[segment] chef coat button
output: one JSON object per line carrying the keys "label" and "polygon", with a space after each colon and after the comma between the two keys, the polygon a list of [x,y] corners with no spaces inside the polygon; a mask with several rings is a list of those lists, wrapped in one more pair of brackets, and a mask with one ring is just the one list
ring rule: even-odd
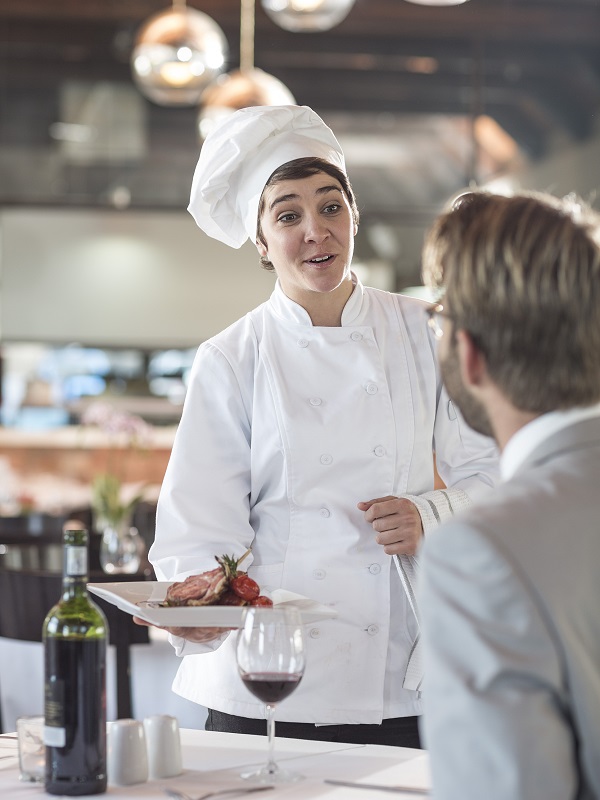
{"label": "chef coat button", "polygon": [[313,578],[316,580],[323,580],[326,576],[326,571],[322,569],[317,569],[313,570]]}
{"label": "chef coat button", "polygon": [[309,401],[312,406],[320,406],[322,402],[321,398],[316,397],[312,397]]}
{"label": "chef coat button", "polygon": [[320,516],[324,518],[328,518],[332,515],[329,509],[325,507],[322,507],[319,512]]}
{"label": "chef coat button", "polygon": [[317,628],[312,628],[309,633],[309,636],[314,639],[316,639],[320,637],[320,630]]}
{"label": "chef coat button", "polygon": [[365,388],[367,393],[371,395],[375,395],[378,391],[378,387],[375,383],[369,382],[366,386]]}
{"label": "chef coat button", "polygon": [[321,464],[325,465],[329,465],[333,462],[333,458],[332,455],[328,454],[322,454],[320,458],[320,460]]}
{"label": "chef coat button", "polygon": [[307,339],[299,339],[297,343],[299,347],[304,348],[308,347],[309,343]]}
{"label": "chef coat button", "polygon": [[379,626],[375,624],[372,624],[367,627],[366,631],[370,636],[374,636],[378,634],[379,630]]}
{"label": "chef coat button", "polygon": [[363,338],[362,334],[359,332],[355,331],[353,332],[352,332],[350,336],[351,340],[357,342],[362,340]]}
{"label": "chef coat button", "polygon": [[382,446],[378,446],[376,447],[375,447],[373,452],[377,457],[381,457],[385,455],[386,453],[386,449]]}
{"label": "chef coat button", "polygon": [[369,572],[374,575],[379,574],[381,571],[381,567],[378,563],[374,563],[369,566]]}

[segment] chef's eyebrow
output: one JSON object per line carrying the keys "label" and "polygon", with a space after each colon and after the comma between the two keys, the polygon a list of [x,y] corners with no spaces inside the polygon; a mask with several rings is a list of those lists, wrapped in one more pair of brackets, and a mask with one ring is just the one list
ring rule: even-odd
{"label": "chef's eyebrow", "polygon": [[[294,193],[290,193],[276,198],[272,202],[269,207],[269,211],[273,210],[276,205],[298,198],[298,194]],[[326,194],[332,190],[341,193],[342,191],[341,187],[337,185],[327,185],[317,189],[315,193],[316,195]]]}

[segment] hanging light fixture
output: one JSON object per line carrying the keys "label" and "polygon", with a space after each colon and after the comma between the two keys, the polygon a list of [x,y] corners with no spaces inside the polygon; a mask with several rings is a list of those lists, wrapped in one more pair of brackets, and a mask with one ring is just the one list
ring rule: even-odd
{"label": "hanging light fixture", "polygon": [[275,23],[284,29],[294,32],[314,32],[328,30],[340,23],[347,15],[354,4],[355,0],[262,0],[263,9]]}
{"label": "hanging light fixture", "polygon": [[240,68],[229,73],[220,76],[204,90],[200,98],[201,108],[198,120],[199,136],[203,140],[218,121],[239,109],[259,105],[281,105],[296,104],[295,99],[287,87],[275,77],[254,66],[254,42],[255,0],[241,0],[240,41]]}
{"label": "hanging light fixture", "polygon": [[462,4],[469,1],[467,0],[405,0],[408,2],[415,4],[427,6],[435,6],[439,7],[446,6],[453,6]]}
{"label": "hanging light fixture", "polygon": [[198,103],[202,91],[223,69],[228,56],[228,45],[224,33],[211,17],[197,10],[188,8],[184,0],[173,0],[173,7],[153,15],[144,23],[137,36],[131,59],[132,72],[136,85],[145,96],[159,105],[174,106],[194,105]]}

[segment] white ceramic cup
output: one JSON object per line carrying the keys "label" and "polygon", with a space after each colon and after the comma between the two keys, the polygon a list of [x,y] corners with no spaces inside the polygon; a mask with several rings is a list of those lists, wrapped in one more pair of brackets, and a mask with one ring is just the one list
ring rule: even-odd
{"label": "white ceramic cup", "polygon": [[108,780],[110,784],[125,786],[145,782],[148,778],[148,761],[145,735],[143,723],[133,719],[121,719],[111,723],[108,728],[108,747],[107,764]]}
{"label": "white ceramic cup", "polygon": [[182,763],[180,737],[178,722],[176,718],[168,715],[153,715],[144,719],[150,777],[154,779],[173,777],[182,773]]}

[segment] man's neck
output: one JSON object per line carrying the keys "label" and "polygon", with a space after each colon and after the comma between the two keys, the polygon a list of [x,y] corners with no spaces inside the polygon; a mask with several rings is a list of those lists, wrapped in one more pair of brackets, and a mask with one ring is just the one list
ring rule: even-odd
{"label": "man's neck", "polygon": [[487,411],[494,433],[494,437],[501,451],[503,451],[507,443],[519,430],[539,416],[539,414],[520,410],[513,405],[502,393],[496,392],[489,402],[487,407]]}

